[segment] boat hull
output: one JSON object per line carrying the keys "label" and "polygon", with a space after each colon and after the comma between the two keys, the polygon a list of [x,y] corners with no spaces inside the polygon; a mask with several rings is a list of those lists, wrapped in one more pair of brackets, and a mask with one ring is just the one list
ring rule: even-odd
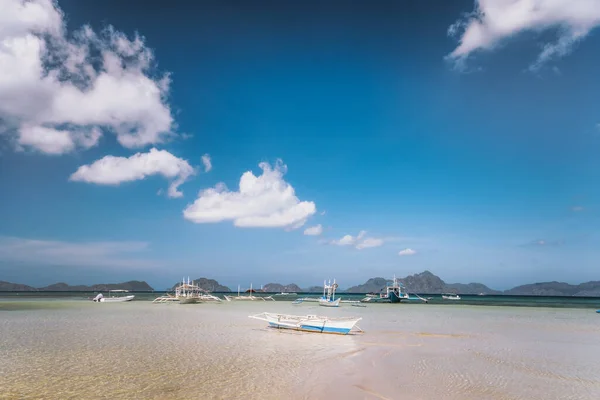
{"label": "boat hull", "polygon": [[320,299],[319,301],[319,305],[321,306],[328,307],[339,307],[341,299],[342,298],[339,298],[333,301],[324,299]]}
{"label": "boat hull", "polygon": [[338,327],[326,326],[307,324],[299,326],[293,326],[293,327],[282,324],[272,323],[268,323],[272,328],[283,329],[289,329],[308,332],[319,333],[337,334],[346,335],[352,330],[352,327],[347,328],[345,327]]}
{"label": "boat hull", "polygon": [[180,297],[179,300],[180,304],[195,304],[202,303],[202,301],[200,298],[196,297]]}
{"label": "boat hull", "polygon": [[361,302],[366,303],[394,303],[394,304],[403,302],[404,300],[408,300],[408,298],[406,297],[400,296],[396,293],[392,291],[386,296],[382,297],[365,297],[365,298],[361,300]]}
{"label": "boat hull", "polygon": [[443,296],[442,294],[442,299],[446,300],[457,301],[462,299],[458,296],[455,297],[451,296]]}
{"label": "boat hull", "polygon": [[280,329],[286,329],[309,332],[316,333],[322,333],[346,335],[351,332],[361,318],[352,318],[330,319],[326,317],[308,316],[290,316],[275,314],[264,313],[254,316],[249,316],[252,318],[267,321],[270,327]]}
{"label": "boat hull", "polygon": [[98,300],[98,302],[109,303],[126,302],[131,301],[133,300],[135,296],[133,295],[128,295],[130,296],[116,297],[104,297]]}
{"label": "boat hull", "polygon": [[400,303],[402,299],[398,296],[398,294],[392,291],[392,292],[389,293],[388,297],[390,302],[393,303]]}

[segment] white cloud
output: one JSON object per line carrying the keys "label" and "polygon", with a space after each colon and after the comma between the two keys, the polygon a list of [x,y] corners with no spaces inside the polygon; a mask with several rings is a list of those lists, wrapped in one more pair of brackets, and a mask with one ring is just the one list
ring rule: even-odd
{"label": "white cloud", "polygon": [[356,245],[356,248],[360,250],[361,249],[381,246],[384,244],[384,240],[380,238],[366,238],[366,239]]}
{"label": "white cloud", "polygon": [[414,250],[410,248],[407,248],[402,250],[397,254],[400,256],[408,256],[415,255],[417,252]]}
{"label": "white cloud", "polygon": [[172,180],[168,190],[169,197],[180,197],[184,195],[178,190],[179,186],[195,173],[194,169],[187,161],[177,157],[166,151],[153,148],[148,153],[137,153],[127,158],[123,157],[106,156],[89,165],[80,166],[76,172],[71,175],[70,180],[106,185],[119,185],[120,183],[141,180],[152,175],[160,175]]}
{"label": "white cloud", "polygon": [[304,235],[315,236],[321,235],[323,231],[322,225],[320,224],[317,225],[306,229],[305,228]]}
{"label": "white cloud", "polygon": [[64,14],[52,0],[0,0],[0,108],[0,120],[4,121],[0,134],[10,135],[18,148],[29,148],[51,154],[67,153],[77,148],[87,148],[97,144],[103,130],[116,134],[119,143],[129,149],[162,142],[172,134],[173,121],[170,109],[166,101],[169,87],[168,75],[156,77],[150,75],[149,70],[153,63],[153,53],[144,45],[144,39],[136,35],[132,40],[110,27],[98,35],[87,25],[70,35],[66,33]]}
{"label": "white cloud", "polygon": [[233,221],[234,225],[240,227],[269,227],[298,228],[304,225],[308,217],[312,216],[316,211],[315,203],[311,201],[300,201],[296,195],[293,187],[282,178],[288,168],[279,160],[273,168],[265,162],[258,164],[263,172],[260,176],[256,176],[250,171],[245,172],[240,178],[239,191],[229,191],[223,182],[214,187],[201,191],[195,202],[187,206],[183,213],[185,218],[196,223],[215,223],[225,221]]}
{"label": "white cloud", "polygon": [[582,206],[574,206],[570,209],[574,212],[580,212],[585,210],[586,209]]}
{"label": "white cloud", "polygon": [[366,235],[366,231],[362,230],[364,231],[360,231],[358,235],[354,237],[350,235],[346,235],[341,238],[341,239],[332,241],[331,244],[342,246],[353,246],[357,244]]}
{"label": "white cloud", "polygon": [[73,266],[81,267],[86,266],[142,267],[155,265],[155,261],[129,257],[133,255],[138,255],[148,250],[148,242],[73,242],[29,239],[14,237],[0,237],[0,260],[15,262],[25,262],[46,265]]}
{"label": "white cloud", "polygon": [[57,155],[66,153],[75,149],[75,147],[89,148],[97,144],[102,134],[98,128],[94,127],[89,129],[67,130],[63,130],[48,128],[41,126],[32,126],[22,125],[17,143],[21,146],[35,148],[47,154]]}
{"label": "white cloud", "polygon": [[331,241],[330,244],[341,246],[352,246],[359,250],[367,248],[378,247],[384,244],[385,240],[381,238],[372,238],[366,237],[367,232],[363,230],[358,233],[358,236],[345,235],[340,239]]}
{"label": "white cloud", "polygon": [[209,154],[204,154],[201,158],[202,163],[203,163],[205,173],[206,172],[208,172],[212,170],[212,165],[211,158]]}
{"label": "white cloud", "polygon": [[448,31],[449,35],[461,34],[458,47],[446,57],[453,61],[458,68],[462,68],[470,55],[477,51],[493,49],[504,41],[521,33],[528,32],[540,33],[551,30],[557,32],[557,38],[555,42],[545,44],[537,59],[530,66],[530,70],[535,71],[552,59],[567,55],[572,49],[575,44],[585,38],[591,30],[600,25],[600,1],[594,0],[476,0],[474,11],[450,26]]}

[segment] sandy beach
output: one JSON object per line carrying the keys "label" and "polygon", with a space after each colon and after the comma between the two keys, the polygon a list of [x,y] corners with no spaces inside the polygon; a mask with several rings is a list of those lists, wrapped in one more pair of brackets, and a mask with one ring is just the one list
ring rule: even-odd
{"label": "sandy beach", "polygon": [[[27,300],[27,308],[1,312],[0,323],[0,399],[63,399],[76,398],[151,399],[234,398],[257,399],[327,399],[596,399],[600,398],[600,319],[593,311],[580,309],[414,305],[375,305],[364,308],[345,306],[338,309],[329,309],[308,304],[294,305],[288,302],[257,302],[187,305],[142,302],[99,304],[83,301],[51,301]],[[347,336],[325,335],[268,329],[263,322],[249,319],[248,315],[263,311],[300,314],[317,314],[364,317],[360,324],[365,334]]]}

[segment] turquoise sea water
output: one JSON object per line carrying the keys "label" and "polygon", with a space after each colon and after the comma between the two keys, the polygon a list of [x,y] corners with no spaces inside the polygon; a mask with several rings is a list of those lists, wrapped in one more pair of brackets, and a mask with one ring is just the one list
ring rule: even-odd
{"label": "turquoise sea water", "polygon": [[[524,307],[582,308],[600,309],[600,297],[549,296],[523,296],[489,295],[482,296],[474,295],[461,295],[461,300],[455,301],[443,300],[439,294],[421,294],[419,295],[430,300],[428,304],[445,305],[511,306]],[[78,300],[92,298],[99,292],[0,292],[0,299],[66,299]],[[272,295],[276,301],[292,301],[304,297],[320,297],[318,293],[300,293],[295,296],[278,296],[274,294],[261,294],[254,296],[267,296]],[[167,292],[134,292],[136,301],[151,301]],[[347,300],[358,301],[366,296],[363,294],[350,294],[340,293],[338,297]],[[230,295],[235,293],[222,293],[217,292],[212,293],[222,298],[224,294]],[[407,304],[426,304],[418,300],[407,302]]]}

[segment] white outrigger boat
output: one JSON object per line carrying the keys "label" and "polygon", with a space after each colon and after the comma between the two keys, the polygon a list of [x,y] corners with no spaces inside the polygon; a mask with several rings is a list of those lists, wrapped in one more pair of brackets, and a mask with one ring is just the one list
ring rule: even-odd
{"label": "white outrigger boat", "polygon": [[203,290],[197,285],[192,281],[190,282],[189,276],[187,282],[182,278],[182,284],[176,287],[175,293],[175,297],[179,299],[180,304],[194,304],[201,303],[202,301],[201,297]]}
{"label": "white outrigger boat", "polygon": [[222,302],[222,300],[216,296],[207,293],[192,281],[188,277],[187,282],[183,278],[181,285],[177,286],[175,290],[175,295],[168,294],[159,297],[154,300],[153,303],[163,303],[178,302],[181,304],[195,304],[205,302]]}
{"label": "white outrigger boat", "polygon": [[340,318],[332,318],[324,316],[309,315],[305,316],[300,316],[280,314],[276,314],[264,312],[264,313],[248,316],[251,318],[268,322],[270,327],[281,329],[287,329],[310,332],[321,333],[339,334],[344,335],[351,333],[351,331],[360,332],[364,332],[355,324],[363,318],[350,317]]}
{"label": "white outrigger boat", "polygon": [[319,305],[327,307],[339,307],[340,302],[341,298],[335,299],[335,290],[337,289],[338,285],[334,279],[333,285],[329,280],[329,284],[324,280],[324,287],[323,296],[319,300]]}
{"label": "white outrigger boat", "polygon": [[428,304],[429,298],[424,298],[416,294],[409,295],[404,285],[394,276],[393,281],[387,283],[384,292],[383,288],[379,294],[368,294],[359,302],[366,303],[402,303],[412,301],[421,301]]}
{"label": "white outrigger boat", "polygon": [[294,292],[283,292],[275,294],[275,296],[297,296],[298,294]]}
{"label": "white outrigger boat", "polygon": [[442,299],[447,300],[452,300],[456,301],[457,300],[461,300],[461,297],[457,294],[448,293],[446,294],[442,294]]}
{"label": "white outrigger boat", "polygon": [[244,296],[240,294],[240,285],[238,285],[238,292],[237,296],[230,296],[224,295],[225,300],[230,301],[255,301],[260,300],[265,301],[269,300],[271,301],[275,301],[273,297],[271,296],[264,297],[260,296],[254,296],[255,290],[253,290],[252,285],[251,283],[250,288],[247,292],[249,293],[248,295]]}
{"label": "white outrigger boat", "polygon": [[109,293],[108,297],[104,297],[102,293],[100,293],[94,297],[93,302],[125,302],[132,301],[135,297],[134,295],[116,296],[113,294],[118,293],[129,293],[129,290],[118,289],[113,290],[109,290]]}

